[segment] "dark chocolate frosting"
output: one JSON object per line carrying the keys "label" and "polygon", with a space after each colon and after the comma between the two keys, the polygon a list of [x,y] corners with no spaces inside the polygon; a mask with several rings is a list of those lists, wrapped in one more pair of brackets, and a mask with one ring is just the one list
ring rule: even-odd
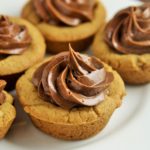
{"label": "dark chocolate frosting", "polygon": [[89,57],[85,55],[80,54],[76,52],[69,45],[69,52],[63,52],[55,56],[50,60],[39,67],[35,72],[33,76],[33,80],[32,80],[34,85],[38,90],[39,95],[46,100],[61,107],[70,109],[71,108],[75,106],[92,106],[96,105],[102,101],[104,100],[104,95],[105,97],[106,90],[110,84],[113,80],[113,74],[109,72],[106,71],[103,65],[100,60],[94,57]]}
{"label": "dark chocolate frosting", "polygon": [[128,54],[128,53],[139,54],[150,53],[150,3],[145,4],[140,6],[137,6],[129,7],[120,11],[114,16],[112,20],[110,20],[106,27],[105,32],[105,39],[109,46],[111,46],[115,50],[121,53]]}
{"label": "dark chocolate frosting", "polygon": [[4,80],[0,80],[0,105],[2,105],[4,103],[5,99],[6,98],[4,93],[2,92],[6,85],[6,82]]}
{"label": "dark chocolate frosting", "polygon": [[82,22],[90,21],[93,19],[94,13],[94,9],[97,3],[96,0],[31,0],[33,1],[33,5],[37,14],[41,19],[43,21],[48,22],[52,24],[64,24],[70,26],[74,26],[78,25]]}
{"label": "dark chocolate frosting", "polygon": [[30,37],[26,27],[25,26],[21,26],[17,24],[10,22],[9,18],[5,16],[0,16],[0,53],[1,55],[8,54],[21,54],[24,50],[25,52],[26,48],[30,45],[31,41],[31,37]]}

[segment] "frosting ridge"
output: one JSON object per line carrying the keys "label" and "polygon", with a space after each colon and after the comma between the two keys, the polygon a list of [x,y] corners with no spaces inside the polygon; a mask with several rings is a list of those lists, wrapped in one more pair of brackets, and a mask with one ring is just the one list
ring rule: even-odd
{"label": "frosting ridge", "polygon": [[9,18],[5,16],[0,16],[0,54],[20,54],[25,51],[26,48],[30,45],[31,41],[31,37],[30,37],[26,27],[25,26],[21,26],[14,23],[10,22]]}
{"label": "frosting ridge", "polygon": [[64,24],[70,26],[75,26],[79,25],[82,22],[90,21],[93,19],[94,13],[94,9],[96,6],[96,0],[33,0],[33,5],[35,9],[37,14],[41,19],[43,21],[48,22],[52,24]]}
{"label": "frosting ridge", "polygon": [[150,3],[149,3],[138,6],[129,7],[120,11],[110,20],[106,26],[105,31],[105,40],[108,44],[111,47],[115,50],[121,53],[128,54],[128,53],[139,54],[150,53]]}
{"label": "frosting ridge", "polygon": [[112,73],[108,72],[105,70],[103,65],[100,60],[94,57],[90,57],[85,55],[80,54],[76,52],[69,45],[69,52],[63,52],[57,55],[50,60],[39,67],[35,72],[33,76],[32,81],[34,85],[38,90],[39,95],[46,100],[61,107],[70,109],[71,108],[77,106],[92,106],[96,105],[102,101],[103,101],[105,96],[105,92],[108,87],[113,80],[113,76]]}

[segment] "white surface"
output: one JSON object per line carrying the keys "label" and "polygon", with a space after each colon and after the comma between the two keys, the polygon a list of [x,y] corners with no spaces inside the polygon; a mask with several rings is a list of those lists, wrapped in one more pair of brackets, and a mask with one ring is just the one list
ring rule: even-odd
{"label": "white surface", "polygon": [[[4,140],[0,141],[0,149],[11,150],[47,150],[52,149],[59,150],[68,150],[72,149],[83,150],[83,149],[90,150],[92,149],[97,150],[113,150],[117,149],[126,150],[134,150],[132,149],[141,150],[150,150],[150,119],[149,115],[150,109],[150,83],[149,85],[137,86],[127,86],[127,95],[124,99],[122,106],[114,113],[110,121],[104,130],[100,133],[94,137],[87,140],[74,142],[68,141],[64,141],[56,139],[46,135],[38,130],[33,126],[28,118],[19,105],[20,104],[16,104],[18,108],[18,113],[17,120],[14,124],[11,130]],[[0,0],[0,14],[6,14],[10,15],[19,16],[20,11],[22,6],[26,0]],[[109,18],[118,10],[129,5],[137,3],[136,1],[130,0],[103,0],[104,3],[108,11]]]}

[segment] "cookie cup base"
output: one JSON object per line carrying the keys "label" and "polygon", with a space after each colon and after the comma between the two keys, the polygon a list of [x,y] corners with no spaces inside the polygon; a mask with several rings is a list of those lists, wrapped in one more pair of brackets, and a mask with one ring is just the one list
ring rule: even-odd
{"label": "cookie cup base", "polygon": [[99,58],[103,61],[108,64],[119,73],[125,82],[129,84],[136,84],[134,85],[149,83],[150,81],[150,54],[144,54],[140,55],[132,54],[120,54],[118,53],[114,50],[109,47],[104,40],[104,35],[102,31],[100,30],[97,34],[94,41],[92,48],[93,53],[95,56]]}
{"label": "cookie cup base", "polygon": [[103,129],[109,120],[111,116],[115,109],[119,107],[121,105],[123,96],[125,95],[125,89],[124,84],[122,80],[118,74],[114,71],[109,66],[105,64],[105,69],[113,73],[114,77],[114,80],[110,85],[108,89],[108,93],[105,97],[105,100],[103,101],[99,104],[95,106],[91,107],[84,107],[74,108],[70,110],[67,110],[57,106],[45,101],[38,96],[37,90],[31,82],[33,74],[36,69],[39,65],[40,64],[38,64],[27,71],[18,81],[16,85],[16,89],[19,100],[25,111],[30,117],[34,125],[44,132],[55,137],[67,140],[76,140],[85,139],[94,135]]}
{"label": "cookie cup base", "polygon": [[94,16],[93,20],[89,22],[82,23],[79,25],[74,27],[66,26],[61,26],[53,25],[43,22],[42,23],[40,19],[37,15],[34,8],[33,9],[33,5],[31,1],[29,1],[24,7],[22,11],[22,17],[36,25],[36,26],[41,32],[45,38],[47,45],[47,51],[51,53],[57,53],[68,50],[68,43],[71,43],[73,47],[74,48],[79,51],[81,51],[85,50],[92,44],[93,40],[93,38],[97,32],[100,27],[104,24],[106,16],[106,12],[105,8],[102,4],[102,3],[98,1],[98,5],[96,9],[95,8]]}

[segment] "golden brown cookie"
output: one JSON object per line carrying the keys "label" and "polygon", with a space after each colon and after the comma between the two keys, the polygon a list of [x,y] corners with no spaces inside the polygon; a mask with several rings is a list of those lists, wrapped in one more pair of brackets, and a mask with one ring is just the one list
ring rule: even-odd
{"label": "golden brown cookie", "polygon": [[40,61],[43,59],[45,52],[45,48],[46,48],[45,44],[44,39],[39,31],[32,24],[25,20],[20,18],[9,17],[9,20],[13,23],[17,24],[21,26],[25,26],[27,29],[31,38],[31,43],[26,49],[23,53],[17,55],[13,54],[14,55],[8,55],[8,56],[1,59],[0,62],[0,78],[6,80],[8,84],[6,88],[13,89],[15,83],[17,78],[27,69],[31,66]]}
{"label": "golden brown cookie", "polygon": [[101,59],[105,62],[112,66],[115,70],[116,69],[126,83],[133,84],[141,84],[150,82],[150,38],[149,34],[150,18],[149,11],[150,5],[144,4],[136,6],[130,6],[121,10],[115,14],[113,18],[105,25],[104,32],[100,29],[99,33],[97,33],[93,46],[93,51],[94,55]]}
{"label": "golden brown cookie", "polygon": [[[3,90],[1,94],[0,92],[0,96],[2,96],[2,93],[5,98],[4,101],[0,103],[0,139],[1,139],[5,136],[13,122],[16,116],[16,112],[14,106],[12,105],[13,101],[13,99],[11,95],[4,91]],[[0,84],[0,86],[2,82],[3,82],[1,79]]]}
{"label": "golden brown cookie", "polygon": [[114,79],[110,85],[108,89],[108,93],[104,101],[97,105],[92,107],[77,107],[70,110],[64,109],[55,105],[45,101],[41,98],[39,96],[37,90],[34,86],[32,82],[32,78],[33,74],[38,67],[38,66],[42,64],[42,63],[33,67],[27,71],[26,72],[17,82],[16,87],[17,93],[19,100],[25,111],[30,117],[34,125],[46,133],[58,138],[69,140],[75,140],[84,139],[94,135],[103,129],[109,120],[111,116],[115,109],[119,107],[121,105],[123,96],[125,95],[125,89],[124,84],[122,80],[118,74],[113,70],[108,65],[104,64],[107,71],[112,72],[114,76]]}
{"label": "golden brown cookie", "polygon": [[144,54],[140,55],[132,54],[125,54],[127,55],[120,54],[115,51],[108,46],[104,40],[104,34],[100,31],[98,32],[96,36],[93,44],[92,49],[94,55],[102,60],[108,64],[113,67],[113,69],[117,70],[118,72],[126,83],[133,84],[141,84],[150,82],[150,54]]}
{"label": "golden brown cookie", "polygon": [[[71,43],[72,47],[80,51],[82,50],[86,50],[91,44],[93,41],[94,36],[102,24],[104,23],[106,14],[104,6],[100,3],[98,5],[94,13],[94,18],[89,22],[82,23],[79,25],[74,27],[66,26],[59,26],[48,24],[49,23],[40,22],[39,18],[36,13],[33,7],[32,2],[31,0],[24,6],[24,7],[22,11],[22,17],[26,19],[36,25],[41,32],[44,36],[46,40],[47,46],[47,50],[52,53],[58,53],[62,51],[65,51],[68,47],[68,43]],[[82,44],[85,43],[87,44]]]}

